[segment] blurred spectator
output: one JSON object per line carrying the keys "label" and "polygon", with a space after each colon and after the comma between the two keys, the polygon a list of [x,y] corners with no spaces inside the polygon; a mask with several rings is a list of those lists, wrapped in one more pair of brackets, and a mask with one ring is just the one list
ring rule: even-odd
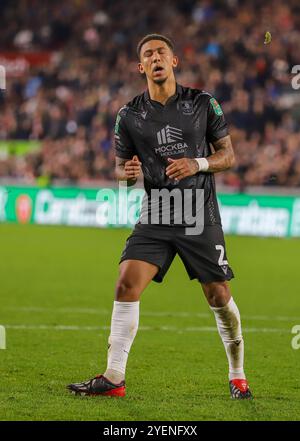
{"label": "blurred spectator", "polygon": [[[0,175],[33,180],[39,176],[79,183],[96,181],[100,179],[114,179],[113,129],[116,112],[125,103],[145,89],[144,79],[137,74],[136,45],[138,40],[148,32],[162,32],[174,39],[180,62],[176,80],[183,85],[206,89],[221,102],[230,127],[238,162],[235,169],[217,176],[218,182],[238,188],[248,185],[273,185],[300,186],[300,154],[299,109],[292,107],[293,101],[284,106],[282,97],[292,92],[290,72],[293,65],[299,64],[300,30],[300,8],[298,0],[267,0],[263,2],[256,0],[168,0],[164,2],[149,0],[141,6],[141,1],[103,0],[44,0],[12,0],[2,2],[2,18],[6,25],[0,29],[0,52],[50,52],[55,54],[46,67],[31,67],[23,76],[8,79],[6,92],[0,99],[0,139],[41,140],[41,150],[24,156],[0,158]],[[263,45],[265,30],[270,30],[273,36],[271,45]]]}

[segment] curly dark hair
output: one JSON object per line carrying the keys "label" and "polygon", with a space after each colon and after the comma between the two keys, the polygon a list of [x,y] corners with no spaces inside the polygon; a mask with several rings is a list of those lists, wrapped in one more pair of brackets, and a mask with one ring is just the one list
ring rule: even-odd
{"label": "curly dark hair", "polygon": [[137,46],[137,54],[138,58],[140,58],[140,54],[141,48],[145,43],[151,40],[160,40],[165,42],[172,51],[174,51],[174,45],[172,41],[167,37],[161,34],[158,34],[154,33],[152,34],[148,34],[142,38],[139,42]]}

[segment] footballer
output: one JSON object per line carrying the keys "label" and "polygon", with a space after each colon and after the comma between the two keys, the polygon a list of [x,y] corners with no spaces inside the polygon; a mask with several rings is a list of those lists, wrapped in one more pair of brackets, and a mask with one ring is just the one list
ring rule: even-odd
{"label": "footballer", "polygon": [[244,370],[244,347],[239,310],[230,292],[228,281],[235,277],[227,259],[224,238],[216,195],[214,174],[231,168],[235,162],[233,147],[222,109],[214,97],[204,91],[182,86],[176,82],[174,70],[178,64],[178,58],[175,54],[173,42],[164,35],[152,34],[145,36],[138,44],[139,72],[146,77],[148,89],[121,108],[117,116],[115,128],[116,176],[119,181],[125,181],[132,186],[143,171],[145,192],[150,196],[152,189],[204,190],[204,226],[201,234],[193,235],[186,234],[185,223],[180,224],[171,223],[172,215],[169,224],[137,222],[132,233],[128,238],[120,260],[119,275],[116,285],[108,347],[107,367],[105,372],[87,381],[68,385],[68,389],[75,394],[94,395],[124,396],[126,392],[125,375],[128,356],[138,329],[140,301],[141,294],[152,280],[162,282],[176,254],[180,256],[190,279],[198,279],[209,305],[215,316],[217,327],[227,355],[229,371],[229,386],[231,397],[235,399],[248,399],[252,397]]}

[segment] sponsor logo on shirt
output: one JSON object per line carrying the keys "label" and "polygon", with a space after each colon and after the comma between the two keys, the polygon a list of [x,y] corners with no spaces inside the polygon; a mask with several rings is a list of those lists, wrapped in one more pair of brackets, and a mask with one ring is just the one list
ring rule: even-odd
{"label": "sponsor logo on shirt", "polygon": [[168,125],[157,132],[157,139],[159,147],[155,148],[155,153],[159,153],[162,156],[167,156],[177,154],[182,154],[188,147],[187,143],[183,142],[183,134],[182,130]]}
{"label": "sponsor logo on shirt", "polygon": [[182,134],[182,130],[168,125],[166,127],[162,129],[158,132],[157,133],[158,144],[161,145],[169,143],[183,140]]}

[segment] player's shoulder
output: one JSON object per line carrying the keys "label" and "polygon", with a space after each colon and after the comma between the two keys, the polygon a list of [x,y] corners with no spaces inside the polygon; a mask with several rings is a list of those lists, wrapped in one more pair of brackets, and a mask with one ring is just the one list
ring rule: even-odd
{"label": "player's shoulder", "polygon": [[136,96],[130,101],[121,107],[118,113],[119,113],[120,116],[124,117],[128,115],[133,112],[133,113],[137,111],[143,107],[144,95],[144,93],[141,94]]}
{"label": "player's shoulder", "polygon": [[189,99],[196,100],[202,103],[207,103],[210,99],[214,98],[212,94],[206,91],[201,89],[183,86],[180,86],[182,91],[182,98],[185,99]]}

